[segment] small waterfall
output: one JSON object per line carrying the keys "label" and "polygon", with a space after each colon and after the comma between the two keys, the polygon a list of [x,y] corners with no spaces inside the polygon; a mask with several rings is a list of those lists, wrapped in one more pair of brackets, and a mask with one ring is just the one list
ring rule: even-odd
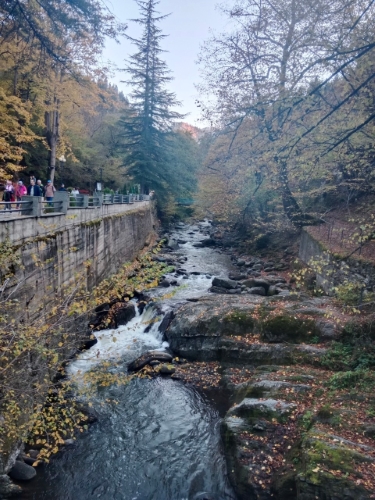
{"label": "small waterfall", "polygon": [[121,326],[116,329],[110,329],[94,332],[98,342],[90,349],[81,353],[76,360],[69,365],[67,370],[68,374],[75,377],[94,368],[104,361],[122,362],[125,365],[132,361],[143,353],[149,350],[164,350],[162,335],[159,331],[159,326],[163,318],[162,314],[158,315],[159,310],[152,304],[147,305],[141,315],[135,300],[136,316],[124,326]]}

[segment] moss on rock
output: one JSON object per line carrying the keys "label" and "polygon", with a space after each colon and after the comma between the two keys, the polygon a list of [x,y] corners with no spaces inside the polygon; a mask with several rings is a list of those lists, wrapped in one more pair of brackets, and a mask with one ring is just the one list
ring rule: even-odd
{"label": "moss on rock", "polygon": [[253,331],[254,325],[254,320],[252,316],[248,312],[241,310],[234,310],[225,315],[222,321],[223,323],[223,333],[226,335],[244,335]]}
{"label": "moss on rock", "polygon": [[285,314],[281,315],[275,316],[262,322],[260,326],[262,340],[269,342],[285,342],[298,343],[310,340],[314,337],[320,334],[319,328],[316,325],[315,321],[310,319],[300,318]]}

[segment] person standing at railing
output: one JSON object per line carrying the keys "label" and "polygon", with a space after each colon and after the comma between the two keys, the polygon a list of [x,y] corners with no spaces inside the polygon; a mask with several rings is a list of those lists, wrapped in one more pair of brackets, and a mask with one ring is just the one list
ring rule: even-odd
{"label": "person standing at railing", "polygon": [[6,183],[4,192],[3,196],[3,200],[5,203],[4,210],[11,210],[11,203],[12,199],[14,196],[14,188],[11,180],[7,180]]}
{"label": "person standing at railing", "polygon": [[56,191],[56,190],[51,181],[52,180],[48,180],[47,183],[47,185],[45,189],[45,198],[48,203],[48,206],[53,207],[53,200],[54,194]]}
{"label": "person standing at railing", "polygon": [[72,195],[76,197],[80,194],[79,190],[76,186],[76,188],[74,188],[71,192]]}
{"label": "person standing at railing", "polygon": [[41,191],[38,185],[37,186],[35,180],[30,180],[30,185],[27,190],[27,194],[31,196],[36,196],[41,197],[42,195]]}
{"label": "person standing at railing", "polygon": [[44,197],[45,195],[45,187],[43,185],[41,180],[39,178],[36,183],[36,184],[39,188],[41,192],[41,196]]}
{"label": "person standing at railing", "polygon": [[[18,202],[22,201],[22,197],[26,195],[27,193],[27,189],[25,185],[24,185],[22,181],[18,181],[15,191],[16,199]],[[18,209],[22,206],[18,203],[16,207]]]}

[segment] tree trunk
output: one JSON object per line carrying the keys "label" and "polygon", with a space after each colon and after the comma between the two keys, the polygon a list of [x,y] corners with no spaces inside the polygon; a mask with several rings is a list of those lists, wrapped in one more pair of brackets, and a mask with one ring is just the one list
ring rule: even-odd
{"label": "tree trunk", "polygon": [[45,122],[47,131],[46,136],[48,144],[50,148],[49,163],[49,178],[53,184],[54,179],[56,164],[56,156],[57,148],[59,137],[59,121],[58,100],[55,99],[56,109],[45,113]]}
{"label": "tree trunk", "polygon": [[305,217],[300,208],[298,203],[292,193],[289,186],[288,172],[287,167],[287,163],[285,160],[275,157],[275,161],[277,165],[278,173],[283,204],[284,210],[286,214],[289,219],[295,226],[300,227],[304,225]]}

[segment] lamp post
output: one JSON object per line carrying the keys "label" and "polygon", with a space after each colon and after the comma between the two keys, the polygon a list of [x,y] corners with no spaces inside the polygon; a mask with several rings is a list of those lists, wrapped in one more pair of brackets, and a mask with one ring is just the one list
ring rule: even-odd
{"label": "lamp post", "polygon": [[59,162],[61,169],[61,184],[64,184],[63,178],[63,174],[64,166],[66,162],[66,159],[64,155],[61,155],[59,158]]}

